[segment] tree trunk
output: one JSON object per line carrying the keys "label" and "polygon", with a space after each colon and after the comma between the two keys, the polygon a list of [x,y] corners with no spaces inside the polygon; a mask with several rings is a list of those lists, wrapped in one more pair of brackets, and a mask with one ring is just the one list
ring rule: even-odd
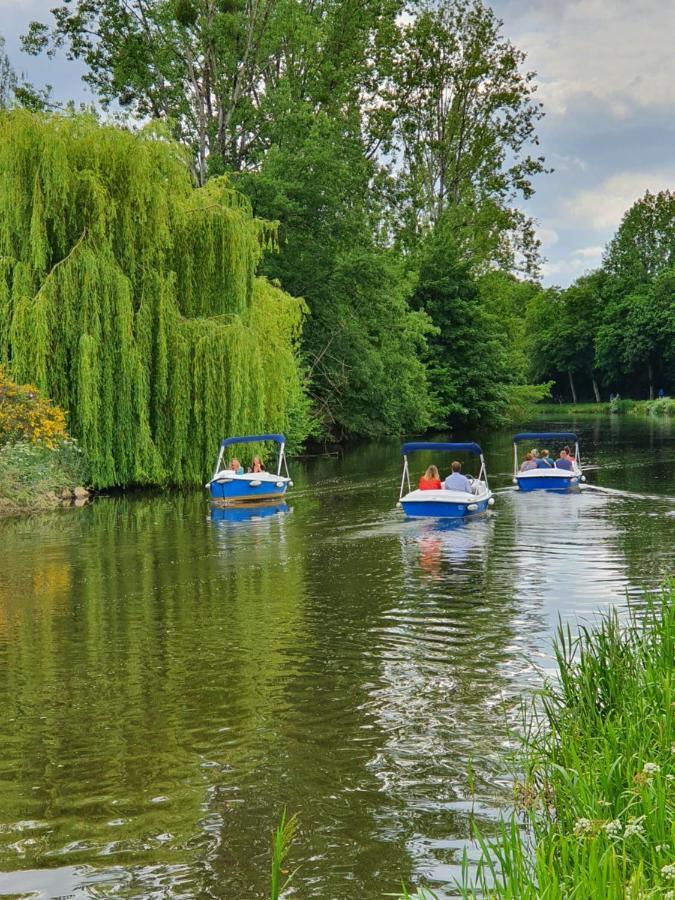
{"label": "tree trunk", "polygon": [[654,399],[653,370],[652,369],[651,359],[648,363],[648,368],[649,390],[649,399],[652,400]]}
{"label": "tree trunk", "polygon": [[601,398],[597,382],[593,371],[591,371],[591,375],[592,385],[595,397],[596,404],[601,402]]}
{"label": "tree trunk", "polygon": [[577,396],[573,377],[571,369],[568,369],[568,374],[570,387],[572,395],[573,403],[577,405]]}

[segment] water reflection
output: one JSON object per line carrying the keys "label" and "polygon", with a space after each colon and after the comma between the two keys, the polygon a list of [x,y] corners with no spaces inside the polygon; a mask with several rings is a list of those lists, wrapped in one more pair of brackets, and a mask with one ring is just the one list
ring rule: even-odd
{"label": "water reflection", "polygon": [[[675,562],[675,517],[668,496],[675,496],[675,453],[667,428],[606,420],[577,423],[590,482],[613,491],[560,495],[500,491],[492,514],[458,525],[405,519],[395,507],[400,463],[398,442],[383,442],[296,466],[292,509],[213,510],[201,494],[105,499],[86,509],[0,525],[0,895],[40,892],[46,897],[265,897],[271,832],[283,807],[300,813],[301,829],[293,852],[298,896],[365,900],[398,890],[401,881],[427,876],[443,897],[469,833],[472,802],[466,770],[470,759],[476,773],[475,815],[488,833],[504,790],[504,756],[520,696],[551,665],[550,642],[559,616],[573,625],[656,585]],[[498,487],[510,487],[510,434],[494,432],[481,439]],[[551,431],[572,423],[548,422]]]}
{"label": "water reflection", "polygon": [[260,504],[222,505],[210,504],[210,520],[215,523],[233,523],[256,522],[263,519],[278,516],[283,516],[291,511],[285,501],[280,501],[272,504]]}

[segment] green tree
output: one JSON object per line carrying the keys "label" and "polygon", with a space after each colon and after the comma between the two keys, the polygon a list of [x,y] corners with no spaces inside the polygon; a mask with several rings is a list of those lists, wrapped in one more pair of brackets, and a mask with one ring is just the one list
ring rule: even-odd
{"label": "green tree", "polygon": [[[519,252],[530,267],[534,264],[537,248],[530,222],[515,206],[515,199],[533,194],[532,178],[544,170],[543,157],[531,155],[530,148],[538,144],[535,127],[543,112],[535,97],[534,73],[520,71],[526,56],[501,34],[502,23],[482,0],[450,0],[444,4],[422,3],[420,12],[403,26],[393,77],[391,100],[395,118],[395,140],[401,152],[402,227],[405,238],[410,241],[450,213],[456,228],[464,229],[470,245],[481,248],[484,264],[496,260],[510,267]],[[470,225],[481,225],[477,237]]]}
{"label": "green tree", "polygon": [[612,280],[607,291],[603,321],[597,333],[596,352],[598,365],[615,381],[622,381],[628,376],[633,384],[637,381],[647,383],[650,399],[654,398],[656,377],[663,378],[672,383],[675,360],[675,267],[663,270],[651,283],[627,293],[622,283]]}
{"label": "green tree", "polygon": [[420,358],[429,324],[425,316],[411,311],[406,301],[409,280],[395,254],[376,245],[373,239],[373,218],[377,216],[377,205],[370,187],[377,166],[365,155],[359,127],[348,118],[339,121],[325,113],[316,115],[308,107],[295,110],[309,120],[301,127],[295,127],[292,118],[283,144],[269,151],[259,174],[242,174],[236,182],[250,197],[257,214],[280,222],[280,244],[278,252],[268,253],[264,265],[265,273],[305,299],[311,314],[305,325],[303,345],[311,382],[312,396],[325,433],[335,436],[423,430],[429,423],[429,403],[425,373]]}
{"label": "green tree", "polygon": [[490,421],[498,420],[504,413],[508,402],[508,384],[513,381],[503,339],[503,333],[496,320],[480,301],[479,289],[467,262],[462,260],[455,244],[452,230],[442,218],[421,249],[418,281],[411,302],[413,308],[426,312],[438,332],[429,338],[428,366],[430,382],[436,405],[438,423]]}
{"label": "green tree", "polygon": [[532,375],[535,379],[565,378],[568,382],[573,402],[578,403],[578,378],[591,384],[596,402],[601,401],[596,366],[595,336],[603,315],[603,290],[606,279],[603,272],[595,272],[580,278],[566,290],[552,289],[536,293],[528,304],[526,316],[527,343]]}
{"label": "green tree", "polygon": [[302,409],[302,382],[296,352],[304,305],[255,273],[264,244],[274,240],[274,226],[253,218],[249,202],[224,179],[213,179],[203,188],[195,189],[180,147],[146,132],[136,136],[120,128],[102,127],[89,116],[44,116],[20,110],[0,114],[0,346],[0,363],[8,363],[15,380],[33,383],[69,412],[71,429],[88,453],[95,485],[103,487],[131,483],[203,483],[223,434],[293,429],[292,412]]}
{"label": "green tree", "polygon": [[605,254],[603,266],[608,273],[616,277],[627,290],[632,290],[639,286],[649,284],[661,271],[675,266],[675,193],[666,190],[653,195],[648,191],[625,214],[614,238],[610,241]]}
{"label": "green tree", "polygon": [[379,56],[387,56],[390,39],[382,37],[392,28],[402,3],[394,0],[196,0],[78,0],[53,8],[51,25],[33,21],[23,42],[28,53],[53,52],[64,45],[70,58],[81,60],[87,67],[85,79],[106,106],[115,100],[138,117],[160,118],[170,123],[174,136],[189,146],[195,160],[195,174],[202,184],[210,174],[243,170],[257,163],[283,125],[284,116],[298,103],[309,103],[316,113],[359,100],[363,111],[363,124],[373,152],[379,144],[385,117],[373,97],[377,90]]}

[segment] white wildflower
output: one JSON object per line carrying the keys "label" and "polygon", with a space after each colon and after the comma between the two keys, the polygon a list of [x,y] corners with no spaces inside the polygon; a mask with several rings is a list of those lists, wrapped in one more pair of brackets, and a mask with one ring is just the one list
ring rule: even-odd
{"label": "white wildflower", "polygon": [[660,772],[660,766],[655,763],[646,762],[643,767],[643,772],[649,775],[656,774]]}
{"label": "white wildflower", "polygon": [[603,807],[607,807],[611,806],[611,802],[604,799],[600,799],[597,801],[599,806]]}
{"label": "white wildflower", "polygon": [[579,818],[576,822],[573,830],[575,835],[579,836],[591,833],[593,830],[593,825],[592,821],[586,818]]}
{"label": "white wildflower", "polygon": [[625,828],[624,835],[625,838],[641,835],[645,832],[642,823],[645,817],[640,817],[629,820]]}
{"label": "white wildflower", "polygon": [[656,852],[659,853],[663,852],[669,849],[669,845],[663,844],[658,844],[660,845],[656,845]]}
{"label": "white wildflower", "polygon": [[610,836],[620,834],[622,830],[622,825],[619,819],[615,819],[605,823],[603,826],[603,830]]}
{"label": "white wildflower", "polygon": [[671,782],[674,780],[675,780],[675,775],[669,773],[669,774],[666,775],[666,781]]}
{"label": "white wildflower", "polygon": [[661,869],[661,873],[665,879],[666,878],[675,879],[675,863],[665,864]]}

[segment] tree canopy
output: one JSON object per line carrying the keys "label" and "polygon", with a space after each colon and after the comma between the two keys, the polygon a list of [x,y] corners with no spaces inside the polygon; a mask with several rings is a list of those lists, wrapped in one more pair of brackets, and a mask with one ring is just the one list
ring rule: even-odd
{"label": "tree canopy", "polygon": [[100,126],[89,116],[46,116],[17,111],[0,114],[0,357],[18,381],[31,381],[69,412],[71,428],[89,455],[96,486],[149,482],[200,483],[207,474],[220,439],[227,433],[292,430],[294,410],[302,408],[302,378],[295,350],[303,314],[303,304],[255,273],[264,246],[274,240],[275,225],[253,218],[249,202],[223,178],[213,179],[203,188],[194,190],[182,150],[151,131],[135,136],[120,128]]}
{"label": "tree canopy", "polygon": [[[545,163],[538,151],[537,124],[542,115],[533,74],[525,69],[525,55],[503,34],[503,25],[484,0],[412,0],[213,0],[71,0],[56,6],[47,21],[31,23],[23,43],[29,53],[62,51],[85,65],[85,79],[103,106],[127,109],[132,127],[141,119],[155,120],[183,146],[196,183],[204,186],[223,175],[249,200],[254,217],[278,222],[278,245],[260,259],[261,272],[306,303],[308,313],[301,339],[313,414],[327,437],[423,430],[438,421],[488,417],[504,406],[497,383],[504,373],[505,386],[525,377],[521,358],[496,365],[482,397],[482,375],[471,390],[459,377],[444,388],[442,412],[436,414],[429,382],[429,361],[454,353],[439,325],[470,294],[471,317],[462,325],[472,347],[480,346],[484,334],[504,340],[479,279],[494,270],[536,272],[538,251],[533,224],[521,207]],[[424,291],[419,266],[434,267],[430,255],[438,251],[441,266],[452,236],[452,272],[464,287],[435,307]],[[510,337],[507,350],[523,354]],[[454,383],[463,396],[450,397]]]}
{"label": "tree canopy", "polygon": [[675,390],[675,195],[667,190],[655,195],[648,192],[627,211],[615,235],[608,244],[601,269],[578,278],[567,290],[551,290],[539,293],[528,306],[527,316],[531,366],[531,376],[569,382],[570,395],[577,402],[577,389],[586,394],[591,387],[595,399],[600,400],[600,385],[610,392],[620,392],[636,398],[646,393],[651,399],[659,388]]}

